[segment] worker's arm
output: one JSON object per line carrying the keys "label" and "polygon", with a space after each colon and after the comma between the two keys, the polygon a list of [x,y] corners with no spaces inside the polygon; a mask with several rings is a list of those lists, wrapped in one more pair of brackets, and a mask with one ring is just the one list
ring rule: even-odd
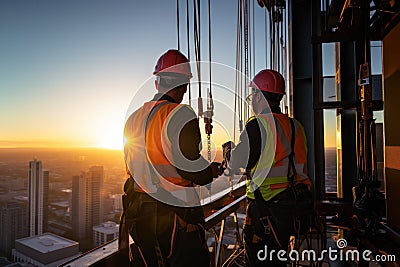
{"label": "worker's arm", "polygon": [[214,176],[215,178],[215,163],[211,166],[209,162],[201,156],[200,152],[201,150],[201,137],[198,120],[196,115],[192,109],[186,105],[182,105],[176,113],[172,117],[167,130],[172,146],[172,151],[174,160],[174,164],[179,174],[185,179],[189,180],[198,185],[205,185],[212,182]]}
{"label": "worker's arm", "polygon": [[244,168],[248,170],[252,169],[257,163],[259,159],[266,140],[265,135],[266,135],[265,131],[256,118],[253,118],[246,123],[245,130],[241,133],[239,142],[235,148],[231,150],[230,160],[228,164],[228,168],[232,170],[237,170],[240,168]]}

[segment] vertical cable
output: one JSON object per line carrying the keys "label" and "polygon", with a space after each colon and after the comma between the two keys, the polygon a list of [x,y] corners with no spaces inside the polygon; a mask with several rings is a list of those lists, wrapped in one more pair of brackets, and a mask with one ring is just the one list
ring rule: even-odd
{"label": "vertical cable", "polygon": [[[279,20],[277,19],[278,20],[277,23],[276,37],[277,55],[277,67],[276,69],[279,73],[280,71],[280,61],[281,57],[280,42],[280,38],[281,24]],[[279,12],[280,12],[278,8],[277,10],[278,10],[276,14],[277,18],[279,15],[278,11]]]}
{"label": "vertical cable", "polygon": [[[189,0],[186,0],[186,23],[187,41],[187,47],[188,59],[190,63],[190,36],[189,25],[190,27],[189,18]],[[188,92],[189,100],[189,104],[191,107],[191,84],[189,81]]]}
{"label": "vertical cable", "polygon": [[200,0],[193,0],[194,22],[194,36],[196,63],[198,78],[198,115],[199,117],[203,115],[203,107],[201,95],[201,67],[200,63],[201,55],[200,50],[201,52],[200,41],[200,28],[201,30],[200,23]]}
{"label": "vertical cable", "polygon": [[265,68],[268,68],[268,56],[267,49],[268,37],[267,32],[268,34],[267,27],[267,10],[265,7],[264,12],[264,25],[265,41]]}
{"label": "vertical cable", "polygon": [[201,67],[200,63],[201,59],[201,12],[200,8],[201,8],[200,0],[197,0],[197,14],[198,26],[197,24],[198,30],[198,45],[197,43],[198,51],[198,66],[199,84],[199,96],[201,99]]}
{"label": "vertical cable", "polygon": [[[243,4],[241,0],[240,2],[240,41],[239,45],[240,53],[240,66],[239,64],[240,70],[240,75],[239,79],[240,83],[240,96],[242,100],[244,94],[243,93],[243,32]],[[241,125],[240,130],[241,132],[243,129],[242,124],[243,126],[243,120],[244,116],[243,109],[243,104],[241,100],[240,105],[240,127]]]}
{"label": "vertical cable", "polygon": [[200,59],[201,59],[200,46],[200,1],[198,1],[194,0],[194,31],[195,47],[196,63],[198,75],[199,93],[199,98],[201,98],[201,76]]}
{"label": "vertical cable", "polygon": [[272,11],[272,7],[271,6],[271,11],[269,13],[269,21],[270,35],[269,33],[270,37],[270,68],[273,69],[273,45],[274,47],[273,42],[273,27],[272,14],[271,16]]}
{"label": "vertical cable", "polygon": [[[283,75],[285,82],[286,88],[284,89],[288,92],[284,95],[284,113],[289,115],[288,104],[289,87],[288,83],[289,79],[288,78],[288,59],[287,52],[288,54],[287,43],[287,21],[288,12],[285,12],[285,15],[283,16],[284,22],[283,24],[284,28],[283,32],[284,36],[283,44]],[[288,10],[287,6],[285,6],[285,9]],[[287,4],[288,3],[284,4],[287,5]]]}
{"label": "vertical cable", "polygon": [[237,38],[236,61],[236,72],[237,76],[236,81],[236,94],[238,103],[239,123],[239,131],[241,132],[243,129],[243,105],[242,100],[243,94],[242,90],[243,86],[242,61],[242,40],[243,42],[242,35],[242,0],[238,1],[237,25]]}
{"label": "vertical cable", "polygon": [[[234,142],[236,142],[236,114],[238,114],[240,121],[240,106],[239,108],[240,103],[239,94],[239,15],[240,9],[239,4],[240,6],[240,1],[238,1],[238,5],[237,8],[238,12],[237,13],[236,34],[236,68],[235,83],[234,112],[233,116],[234,115],[233,119],[234,123]],[[239,120],[238,123],[240,123]]]}
{"label": "vertical cable", "polygon": [[[249,24],[248,26],[249,20],[248,15],[249,11],[248,6],[248,0],[244,0],[244,35],[245,59],[244,66],[245,70],[244,89],[244,96],[248,95],[247,94],[247,87],[246,85],[249,73],[249,63],[248,59],[249,41],[249,36],[248,38],[249,32]],[[246,120],[248,116],[247,111],[247,107],[244,112],[245,117],[245,121]]]}
{"label": "vertical cable", "polygon": [[256,57],[255,36],[256,36],[255,27],[255,0],[251,1],[253,2],[252,11],[253,15],[252,19],[253,35],[253,66],[253,70],[252,77],[254,76],[256,72],[255,68],[256,64],[255,65]]}
{"label": "vertical cable", "polygon": [[208,40],[209,50],[209,90],[207,105],[208,118],[206,120],[205,118],[206,125],[207,141],[208,159],[211,163],[211,140],[212,124],[211,126],[213,113],[212,100],[212,79],[211,58],[212,60],[211,53],[211,7],[210,0],[208,0],[208,27],[209,25],[208,32],[209,36]]}
{"label": "vertical cable", "polygon": [[211,53],[211,7],[210,0],[208,0],[208,23],[209,29],[208,27],[209,39],[208,37],[209,44],[208,42],[209,50],[209,81],[210,91],[211,93],[212,79],[212,75],[211,62],[212,58]]}
{"label": "vertical cable", "polygon": [[179,26],[180,22],[179,24],[180,19],[179,12],[179,0],[177,0],[176,3],[177,19],[177,36],[178,50],[180,50],[180,26],[179,28],[180,24]]}

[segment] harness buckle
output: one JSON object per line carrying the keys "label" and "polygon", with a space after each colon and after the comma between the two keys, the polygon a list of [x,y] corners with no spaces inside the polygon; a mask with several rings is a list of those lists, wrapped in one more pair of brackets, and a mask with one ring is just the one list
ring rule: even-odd
{"label": "harness buckle", "polygon": [[[259,219],[261,223],[264,228],[264,234],[269,235],[271,234],[271,228],[268,222],[268,217],[260,217]],[[267,224],[264,223],[264,221],[267,221]]]}

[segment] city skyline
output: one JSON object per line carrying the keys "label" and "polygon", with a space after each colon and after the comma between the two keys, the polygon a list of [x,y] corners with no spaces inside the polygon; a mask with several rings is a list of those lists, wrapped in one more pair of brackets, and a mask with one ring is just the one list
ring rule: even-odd
{"label": "city skyline", "polygon": [[[93,248],[92,229],[93,227],[109,221],[118,223],[122,205],[117,198],[121,198],[125,176],[125,168],[123,162],[122,152],[100,149],[0,149],[0,217],[1,221],[0,234],[0,255],[11,259],[11,251],[14,246],[14,241],[21,238],[36,237],[50,233],[77,241],[83,241],[80,245],[80,250],[84,251]],[[80,222],[84,228],[83,232],[78,231],[74,234],[75,229],[72,224],[72,217],[80,212],[82,207],[85,214]],[[73,176],[82,172],[83,186],[73,187]],[[73,200],[73,190],[77,193],[83,192],[83,199]],[[38,154],[33,159],[30,155],[33,150]]]}

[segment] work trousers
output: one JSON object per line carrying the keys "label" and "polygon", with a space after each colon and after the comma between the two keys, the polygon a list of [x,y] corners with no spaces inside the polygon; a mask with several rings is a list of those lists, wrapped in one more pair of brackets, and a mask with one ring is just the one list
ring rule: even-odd
{"label": "work trousers", "polygon": [[[246,211],[246,218],[243,231],[245,244],[246,256],[246,267],[271,266],[286,266],[288,262],[282,259],[288,258],[288,248],[290,236],[297,238],[305,233],[309,228],[311,223],[313,210],[311,193],[302,184],[298,189],[298,194],[295,199],[291,188],[286,190],[269,201],[265,202],[259,208],[259,202],[250,199]],[[262,212],[263,216],[260,216],[260,209],[267,209],[268,217]]]}
{"label": "work trousers", "polygon": [[205,232],[201,225],[186,224],[181,219],[177,220],[177,216],[171,207],[156,201],[141,203],[138,213],[139,215],[130,229],[130,233],[134,241],[131,247],[132,257],[131,266],[138,267],[146,266],[151,267],[176,267],[185,266],[210,267],[210,262],[209,253],[205,241]]}

